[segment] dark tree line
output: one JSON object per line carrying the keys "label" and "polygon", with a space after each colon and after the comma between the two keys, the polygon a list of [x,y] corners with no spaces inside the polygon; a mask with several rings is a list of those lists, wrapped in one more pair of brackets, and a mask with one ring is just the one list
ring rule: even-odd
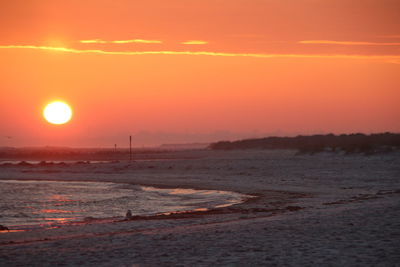
{"label": "dark tree line", "polygon": [[216,150],[227,150],[250,149],[293,149],[298,150],[299,153],[307,153],[312,154],[324,151],[329,151],[333,152],[342,151],[346,153],[359,153],[370,154],[393,151],[400,149],[400,134],[388,133],[383,133],[366,135],[359,133],[354,134],[333,135],[335,134],[303,136],[301,135],[294,137],[270,137],[255,139],[248,139],[236,141],[222,141],[211,144],[209,148]]}

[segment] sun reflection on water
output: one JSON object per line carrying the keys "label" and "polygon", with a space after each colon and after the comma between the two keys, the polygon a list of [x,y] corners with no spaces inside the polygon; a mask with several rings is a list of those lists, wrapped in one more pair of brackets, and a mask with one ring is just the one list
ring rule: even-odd
{"label": "sun reflection on water", "polygon": [[43,209],[39,211],[42,213],[74,213],[75,211],[64,210],[54,209]]}

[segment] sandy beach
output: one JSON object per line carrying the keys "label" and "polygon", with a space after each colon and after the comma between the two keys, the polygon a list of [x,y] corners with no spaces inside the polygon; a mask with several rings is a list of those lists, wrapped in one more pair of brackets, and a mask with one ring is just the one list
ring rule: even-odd
{"label": "sandy beach", "polygon": [[171,160],[151,160],[122,161],[112,163],[49,165],[0,165],[0,179],[83,181],[101,181],[142,185],[164,188],[186,188],[231,191],[253,196],[243,203],[206,212],[198,212],[168,216],[144,217],[131,220],[110,220],[67,224],[51,229],[37,229],[29,231],[0,233],[0,266],[259,266],[400,266],[400,155],[395,153],[367,156],[355,154],[349,155],[323,153],[312,155],[295,155],[295,151],[203,151],[183,151],[172,153]]}

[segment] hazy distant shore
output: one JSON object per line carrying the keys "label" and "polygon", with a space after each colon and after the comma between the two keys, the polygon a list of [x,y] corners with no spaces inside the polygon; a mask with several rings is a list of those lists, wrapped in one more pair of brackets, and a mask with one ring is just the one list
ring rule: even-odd
{"label": "hazy distant shore", "polygon": [[27,265],[32,266],[53,266],[57,264],[91,266],[154,266],[159,265],[180,266],[239,265],[243,266],[290,265],[364,265],[396,265],[400,260],[398,244],[400,201],[400,157],[398,153],[372,155],[368,157],[357,154],[344,156],[337,154],[297,155],[295,150],[267,150],[221,151],[199,150],[165,153],[173,160],[125,161],[90,164],[70,164],[14,165],[0,166],[0,179],[70,180],[81,181],[107,181],[170,188],[185,188],[223,190],[258,196],[240,204],[210,211],[151,218],[138,218],[126,221],[64,225],[54,229],[4,233],[0,234],[0,265],[11,266]]}
{"label": "hazy distant shore", "polygon": [[[146,148],[132,148],[132,160],[192,159],[201,156],[201,153],[192,153],[197,151],[218,150],[291,150],[295,151],[299,154],[336,153],[345,155],[354,154],[358,154],[369,155],[396,152],[400,152],[400,134],[390,133],[371,134],[369,135],[359,133],[355,134],[345,134],[337,135],[331,134],[288,137],[269,137],[253,139],[246,139],[234,141],[222,141],[211,143],[178,144],[162,145],[158,147]],[[20,148],[10,147],[0,147],[0,165],[2,160],[11,160],[70,161],[98,161],[127,160],[131,158],[130,148],[83,148],[61,147],[24,147]]]}
{"label": "hazy distant shore", "polygon": [[[129,149],[124,148],[120,148],[116,150],[105,148],[62,148],[58,147],[50,148],[46,147],[30,148],[9,148],[0,149],[0,160],[24,160],[67,161],[108,160],[129,160],[130,156]],[[132,153],[132,160],[148,160],[171,159],[184,159],[193,157],[192,153],[188,153],[189,149],[163,149],[159,148],[149,149],[139,149],[135,148]]]}

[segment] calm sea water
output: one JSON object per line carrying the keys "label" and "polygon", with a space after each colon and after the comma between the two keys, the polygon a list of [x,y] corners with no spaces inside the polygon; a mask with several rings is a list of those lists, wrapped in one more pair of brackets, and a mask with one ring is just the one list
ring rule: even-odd
{"label": "calm sea water", "polygon": [[133,215],[149,215],[168,212],[180,211],[199,210],[232,205],[243,201],[246,195],[226,191],[179,189],[163,189],[125,184],[98,182],[74,182],[40,181],[0,180],[0,224],[17,229],[28,228],[34,226],[51,226],[57,224],[94,219],[105,219],[109,218],[122,219],[129,208]]}

